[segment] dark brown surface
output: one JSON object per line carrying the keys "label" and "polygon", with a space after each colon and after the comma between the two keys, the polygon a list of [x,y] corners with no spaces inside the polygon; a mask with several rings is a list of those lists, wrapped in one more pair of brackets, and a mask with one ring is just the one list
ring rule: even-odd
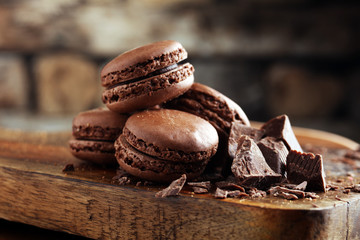
{"label": "dark brown surface", "polygon": [[[254,198],[228,198],[220,201],[208,194],[196,194],[183,190],[177,198],[158,199],[153,195],[165,186],[137,186],[133,184],[126,186],[120,186],[111,183],[116,173],[114,169],[108,169],[87,165],[72,156],[68,150],[67,143],[71,133],[46,134],[12,133],[8,131],[2,131],[0,149],[0,191],[0,218],[21,222],[41,227],[99,239],[158,239],[162,238],[173,239],[237,239],[241,236],[246,239],[357,239],[360,233],[359,219],[360,195],[353,192],[331,191],[319,194],[319,199],[310,200],[302,199],[294,201],[268,196],[255,199],[256,190],[251,194]],[[337,161],[346,151],[329,151],[324,152],[324,162],[327,173],[327,180],[340,186],[347,186],[353,183],[359,184],[359,168],[356,161],[349,162]],[[67,163],[73,163],[75,171],[63,173],[62,170]],[[353,177],[346,176],[350,169]],[[15,141],[13,135],[18,136]],[[14,140],[3,140],[7,138]]]}

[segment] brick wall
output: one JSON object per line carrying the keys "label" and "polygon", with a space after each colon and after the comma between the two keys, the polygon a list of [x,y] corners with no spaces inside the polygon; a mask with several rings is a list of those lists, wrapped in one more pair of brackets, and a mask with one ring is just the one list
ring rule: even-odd
{"label": "brick wall", "polygon": [[69,1],[64,0],[50,1],[41,0],[33,1],[18,0],[14,1],[0,1],[0,109],[13,109],[40,114],[70,114],[101,105],[99,71],[108,60],[128,49],[158,40],[173,39],[180,41],[189,52],[190,60],[194,65],[196,81],[207,84],[226,94],[242,106],[251,119],[264,120],[277,114],[286,113],[301,123],[305,122],[342,121],[356,124],[360,122],[359,108],[360,104],[359,90],[360,22],[360,4],[356,1],[318,1],[314,3],[303,0],[290,2],[282,0],[275,1],[249,0],[242,1],[190,0],[165,1],[153,0],[127,1],[85,1],[81,0]]}

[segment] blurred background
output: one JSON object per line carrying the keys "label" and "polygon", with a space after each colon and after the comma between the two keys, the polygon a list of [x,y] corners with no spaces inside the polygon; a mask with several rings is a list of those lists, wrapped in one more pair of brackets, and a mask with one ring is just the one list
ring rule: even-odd
{"label": "blurred background", "polygon": [[225,94],[240,105],[251,120],[264,121],[284,113],[288,114],[293,125],[315,128],[340,134],[355,140],[360,141],[360,5],[358,1],[251,0],[235,1],[203,0],[196,1],[186,0],[163,1],[157,0],[122,1],[68,0],[47,1],[43,0],[24,0],[8,1],[0,0],[0,126],[33,130],[70,130],[72,119],[78,112],[102,105],[99,73],[103,65],[117,55],[129,49],[158,40],[172,39],[181,42],[188,52],[190,62],[195,66],[195,81],[206,84]]}

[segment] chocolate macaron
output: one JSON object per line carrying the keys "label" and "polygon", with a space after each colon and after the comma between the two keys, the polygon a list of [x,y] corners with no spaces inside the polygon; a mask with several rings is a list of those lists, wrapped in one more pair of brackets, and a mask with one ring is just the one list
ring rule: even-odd
{"label": "chocolate macaron", "polygon": [[217,130],[219,137],[219,148],[217,154],[211,161],[208,167],[209,171],[206,172],[217,172],[222,171],[223,175],[228,175],[230,167],[231,161],[232,160],[228,154],[228,142],[231,126],[234,121],[247,126],[251,125],[246,115],[239,105],[221,93],[210,87],[199,83],[194,83],[188,91],[182,95],[164,104],[165,108],[177,109],[183,111],[191,113],[209,121]]}
{"label": "chocolate macaron", "polygon": [[175,41],[167,40],[146,45],[126,52],[120,55],[105,65],[101,72],[101,80],[102,86],[106,88],[102,95],[102,99],[109,109],[121,113],[127,113],[161,104],[182,94],[190,88],[194,80],[193,74],[194,70],[193,66],[189,63],[179,63],[187,58],[187,53],[181,44]]}
{"label": "chocolate macaron", "polygon": [[102,165],[111,165],[116,164],[114,142],[121,133],[127,119],[128,115],[116,113],[103,108],[96,109],[79,113],[73,120],[72,133],[74,138],[69,141],[70,149],[73,155],[81,159]]}
{"label": "chocolate macaron", "polygon": [[229,135],[232,122],[237,121],[245,125],[250,126],[250,123],[246,115],[239,105],[221,93],[210,87],[203,84],[198,83],[194,83],[188,91],[184,94],[179,97],[172,100],[165,104],[165,107],[185,111],[194,114],[207,120],[216,128],[220,135]]}
{"label": "chocolate macaron", "polygon": [[218,135],[214,127],[207,121],[192,114],[180,111],[167,109],[161,109],[159,110],[148,110],[136,113],[129,117],[126,123],[122,133],[115,143],[116,153],[116,157],[120,166],[129,173],[140,178],[152,181],[164,182],[168,182],[178,178],[183,174],[186,174],[188,179],[194,178],[200,175],[203,171],[210,158],[215,154],[218,146]]}

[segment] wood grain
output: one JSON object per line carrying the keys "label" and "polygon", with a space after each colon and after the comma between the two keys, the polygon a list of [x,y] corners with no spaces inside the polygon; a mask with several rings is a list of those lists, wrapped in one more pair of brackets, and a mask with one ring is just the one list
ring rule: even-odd
{"label": "wood grain", "polygon": [[[164,186],[143,187],[129,186],[120,186],[110,183],[116,169],[105,169],[87,165],[73,157],[68,151],[65,138],[59,137],[59,142],[46,142],[40,138],[33,142],[6,141],[3,134],[0,143],[0,218],[24,223],[48,229],[62,231],[96,239],[359,239],[360,233],[359,219],[360,194],[351,193],[349,194],[333,193],[322,194],[320,199],[312,201],[307,200],[289,201],[277,198],[253,199],[232,199],[218,200],[209,195],[194,195],[188,191],[182,191],[181,196],[163,199],[155,198],[155,192]],[[61,172],[66,163],[74,163],[76,167],[74,172]]]}

